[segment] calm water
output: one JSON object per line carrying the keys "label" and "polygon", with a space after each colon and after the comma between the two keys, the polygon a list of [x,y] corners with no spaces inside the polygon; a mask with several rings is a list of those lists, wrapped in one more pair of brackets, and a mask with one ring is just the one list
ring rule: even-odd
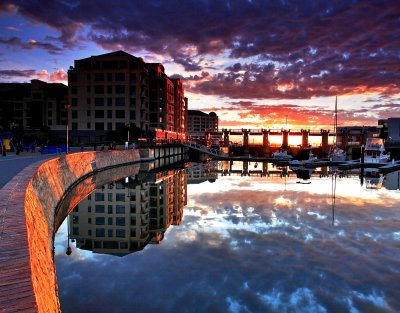
{"label": "calm water", "polygon": [[[269,165],[270,176],[242,176],[243,163],[236,163],[230,168],[231,176],[216,172],[230,169],[228,164],[217,164],[210,167],[159,173],[153,177],[132,177],[97,190],[80,204],[70,218],[73,253],[69,257],[65,253],[67,242],[67,221],[61,226],[56,238],[56,262],[62,312],[318,312],[400,312],[400,246],[399,173],[386,177],[382,189],[374,190],[361,186],[358,174],[337,178],[336,205],[332,208],[332,177],[325,172],[314,173],[310,180],[304,181],[290,171],[288,177]],[[248,171],[262,170],[255,164],[249,164]]]}

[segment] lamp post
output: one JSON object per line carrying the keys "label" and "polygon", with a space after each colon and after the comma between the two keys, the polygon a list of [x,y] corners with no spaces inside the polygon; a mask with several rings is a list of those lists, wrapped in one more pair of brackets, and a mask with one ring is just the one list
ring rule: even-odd
{"label": "lamp post", "polygon": [[69,109],[71,108],[71,104],[67,103],[65,103],[64,106],[65,109],[67,114],[66,131],[66,154],[68,154],[69,148],[69,131],[68,127],[69,121]]}
{"label": "lamp post", "polygon": [[127,126],[128,130],[127,128],[127,140],[129,144],[130,136],[130,123],[128,123]]}

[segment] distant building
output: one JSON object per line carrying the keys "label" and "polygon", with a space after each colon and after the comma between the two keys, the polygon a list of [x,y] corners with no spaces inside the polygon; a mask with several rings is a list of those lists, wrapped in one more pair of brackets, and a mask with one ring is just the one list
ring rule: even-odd
{"label": "distant building", "polygon": [[[69,93],[71,108],[69,112],[72,142],[98,142],[105,141],[108,133],[114,131],[126,132],[133,129],[138,129],[143,132],[155,129],[161,129],[166,131],[183,133],[187,131],[175,123],[181,121],[177,116],[183,115],[181,102],[177,103],[175,97],[175,85],[180,86],[165,74],[163,65],[159,63],[145,63],[142,58],[135,57],[123,51],[118,51],[74,61],[74,66],[68,71]],[[179,95],[183,95],[183,88]]]}
{"label": "distant building", "polygon": [[63,104],[67,103],[68,87],[60,83],[48,83],[35,79],[28,83],[0,83],[0,128],[4,131],[9,131],[16,128],[27,130],[36,130],[46,128],[56,131],[65,130],[67,119],[66,111]]}
{"label": "distant building", "polygon": [[388,118],[387,121],[388,136],[387,139],[390,140],[396,141],[400,141],[400,118]]}
{"label": "distant building", "polygon": [[215,112],[211,112],[208,114],[201,111],[195,110],[188,110],[187,125],[187,132],[190,138],[195,139],[204,139],[206,131],[213,132],[218,132],[218,117]]}
{"label": "distant building", "polygon": [[365,145],[367,138],[374,137],[379,137],[379,128],[375,126],[351,126],[347,127],[337,127],[337,145],[344,148],[353,147],[360,147],[361,145]]}

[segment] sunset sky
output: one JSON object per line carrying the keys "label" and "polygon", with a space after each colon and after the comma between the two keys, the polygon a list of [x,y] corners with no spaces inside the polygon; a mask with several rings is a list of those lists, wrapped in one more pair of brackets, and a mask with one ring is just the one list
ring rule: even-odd
{"label": "sunset sky", "polygon": [[318,129],[332,126],[335,96],[338,96],[339,126],[352,125],[376,125],[379,118],[400,117],[400,1],[299,1],[238,1],[201,0],[115,1],[95,0],[4,1],[0,2],[0,82],[27,82],[36,78],[51,82],[67,82],[67,70],[76,60],[121,49],[147,61],[164,63],[167,75],[184,79],[185,94],[189,99],[189,109],[197,109],[207,112],[216,111],[220,118],[220,128],[284,128],[287,119],[288,128],[297,129],[301,128]]}

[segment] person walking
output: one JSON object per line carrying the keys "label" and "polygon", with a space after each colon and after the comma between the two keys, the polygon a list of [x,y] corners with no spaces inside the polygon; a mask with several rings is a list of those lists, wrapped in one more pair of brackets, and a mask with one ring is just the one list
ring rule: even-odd
{"label": "person walking", "polygon": [[4,158],[6,155],[6,147],[3,143],[2,150],[2,154]]}

